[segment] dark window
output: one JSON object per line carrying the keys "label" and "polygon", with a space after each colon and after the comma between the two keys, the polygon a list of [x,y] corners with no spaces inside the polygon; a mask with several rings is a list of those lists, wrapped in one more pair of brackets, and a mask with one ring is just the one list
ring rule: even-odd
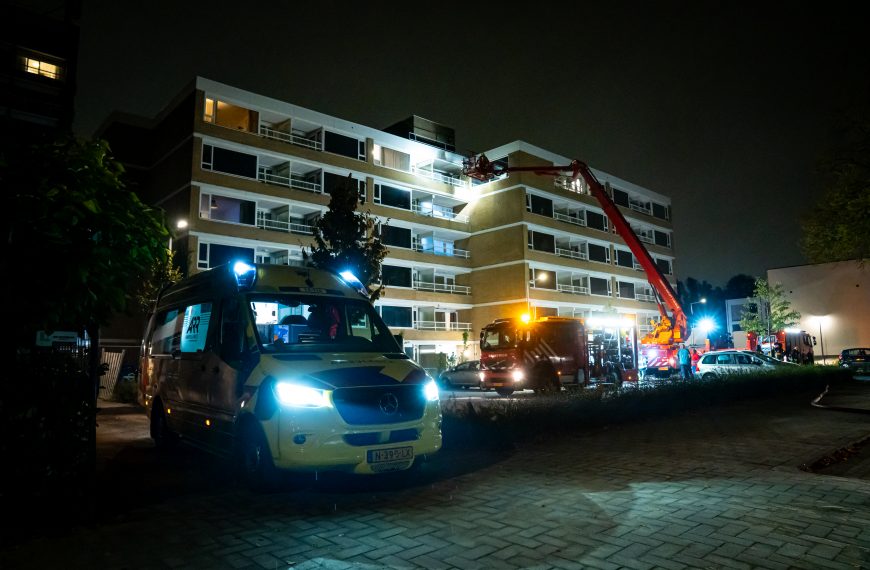
{"label": "dark window", "polygon": [[386,225],[382,225],[380,229],[381,235],[381,239],[384,244],[410,249],[412,244],[411,231],[410,229]]}
{"label": "dark window", "polygon": [[409,328],[412,327],[412,309],[408,307],[382,306],[381,311],[382,317],[384,321],[388,326]]}
{"label": "dark window", "polygon": [[[344,185],[348,183],[348,175],[341,175],[325,172],[323,179],[323,189],[325,194],[332,194],[333,190],[344,187]],[[365,185],[364,181],[357,180],[351,177],[350,182],[352,188],[364,193]]]}
{"label": "dark window", "polygon": [[613,191],[613,201],[618,205],[626,207],[629,207],[629,198],[627,193],[618,189],[614,188]]}
{"label": "dark window", "polygon": [[328,131],[325,131],[324,142],[324,150],[333,153],[355,159],[359,159],[360,153],[359,149],[360,141],[357,139],[349,137]]}
{"label": "dark window", "polygon": [[590,290],[592,294],[601,295],[609,295],[608,287],[609,281],[608,279],[598,278],[594,277],[590,277],[589,280],[590,286]]}
{"label": "dark window", "polygon": [[654,240],[656,245],[668,247],[670,246],[669,234],[665,232],[655,231],[655,236]]}
{"label": "dark window", "polygon": [[616,252],[616,263],[620,266],[629,268],[633,268],[634,258],[631,252],[626,251],[617,249]]}
{"label": "dark window", "polygon": [[606,263],[609,262],[608,247],[590,243],[588,246],[589,260],[594,261],[602,262]]}
{"label": "dark window", "polygon": [[412,272],[411,268],[386,265],[382,265],[382,279],[384,285],[402,287],[412,287]]}
{"label": "dark window", "polygon": [[236,198],[212,195],[209,199],[206,195],[203,195],[202,208],[208,210],[209,219],[253,225],[255,224],[256,204],[254,201],[241,200]]}
{"label": "dark window", "polygon": [[410,210],[411,206],[411,196],[409,191],[381,184],[380,187],[380,203],[384,205]]}
{"label": "dark window", "polygon": [[552,201],[548,199],[534,195],[530,195],[530,202],[531,212],[534,213],[552,217],[553,213],[553,208]]}
{"label": "dark window", "polygon": [[632,283],[618,282],[619,292],[619,297],[627,299],[635,299],[635,291],[634,284]]}
{"label": "dark window", "polygon": [[232,262],[242,260],[250,263],[254,263],[254,249],[248,248],[216,244],[210,244],[209,247],[210,250],[208,267],[212,268]]}
{"label": "dark window", "polygon": [[657,266],[662,273],[667,274],[671,274],[671,264],[669,260],[661,259],[656,259],[655,261]]}
{"label": "dark window", "polygon": [[213,170],[245,177],[253,178],[257,178],[257,156],[251,155],[217,147],[214,147],[212,156],[213,160],[212,165]]}
{"label": "dark window", "polygon": [[551,235],[538,232],[531,232],[532,236],[532,245],[534,250],[555,253],[555,237]]}
{"label": "dark window", "polygon": [[591,211],[586,212],[587,227],[600,230],[607,231],[607,226],[605,216],[601,214]]}
{"label": "dark window", "polygon": [[653,216],[661,219],[668,220],[669,218],[669,208],[663,205],[658,204],[654,202],[652,204],[652,210]]}

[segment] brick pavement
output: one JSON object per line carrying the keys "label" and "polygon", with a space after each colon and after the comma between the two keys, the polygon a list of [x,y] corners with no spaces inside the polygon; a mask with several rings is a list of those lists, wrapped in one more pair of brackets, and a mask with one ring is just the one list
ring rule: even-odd
{"label": "brick pavement", "polygon": [[[127,472],[131,505],[95,527],[75,529],[63,537],[37,539],[2,553],[0,567],[13,568],[75,567],[80,568],[292,568],[315,569],[438,568],[482,569],[541,568],[870,568],[870,480],[806,473],[797,467],[870,434],[868,416],[813,408],[805,402],[754,402],[704,410],[662,420],[599,429],[546,442],[525,442],[507,455],[470,448],[445,449],[434,458],[417,483],[395,489],[354,479],[327,478],[304,490],[257,495],[225,482],[217,466],[201,455],[182,465],[194,482],[187,492],[173,491],[174,478],[163,475],[161,491],[144,505],[131,499],[144,485],[135,473],[155,474],[141,421],[133,421],[130,438],[136,471]],[[108,431],[118,424],[106,417],[99,428]],[[113,493],[102,501],[126,501],[125,496]]]}

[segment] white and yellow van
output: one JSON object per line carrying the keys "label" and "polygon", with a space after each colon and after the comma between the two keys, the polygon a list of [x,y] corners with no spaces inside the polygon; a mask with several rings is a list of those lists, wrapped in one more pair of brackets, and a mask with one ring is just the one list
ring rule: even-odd
{"label": "white and yellow van", "polygon": [[272,481],[277,470],[304,471],[334,470],[365,474],[404,470],[441,447],[441,412],[437,386],[421,367],[409,359],[350,274],[339,275],[308,267],[253,265],[240,262],[197,274],[167,289],[160,297],[143,339],[140,384],[142,402],[150,417],[152,437],[159,447],[170,445],[181,437],[217,453],[235,455],[249,484],[259,487]]}

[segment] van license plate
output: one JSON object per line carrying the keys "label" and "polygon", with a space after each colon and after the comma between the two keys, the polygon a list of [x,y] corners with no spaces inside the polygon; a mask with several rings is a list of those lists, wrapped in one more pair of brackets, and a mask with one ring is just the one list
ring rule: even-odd
{"label": "van license plate", "polygon": [[413,459],[413,447],[410,446],[406,447],[393,448],[374,450],[369,450],[367,453],[367,460],[369,464],[398,461]]}

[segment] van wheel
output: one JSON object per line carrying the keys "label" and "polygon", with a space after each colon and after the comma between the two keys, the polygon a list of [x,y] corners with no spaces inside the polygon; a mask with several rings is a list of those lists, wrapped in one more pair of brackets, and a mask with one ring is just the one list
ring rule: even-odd
{"label": "van wheel", "polygon": [[702,380],[709,381],[714,380],[717,378],[716,374],[712,373],[706,373],[702,375]]}
{"label": "van wheel", "polygon": [[166,451],[175,447],[179,438],[178,434],[171,430],[167,423],[162,403],[157,403],[152,410],[150,426],[150,435],[158,449],[162,451]]}
{"label": "van wheel", "polygon": [[276,486],[277,476],[268,442],[261,428],[253,422],[248,422],[241,428],[238,451],[238,466],[241,478],[245,485],[252,490],[261,492],[271,490]]}
{"label": "van wheel", "polygon": [[506,397],[511,395],[514,391],[513,389],[505,388],[496,388],[495,391],[496,391],[498,395]]}

